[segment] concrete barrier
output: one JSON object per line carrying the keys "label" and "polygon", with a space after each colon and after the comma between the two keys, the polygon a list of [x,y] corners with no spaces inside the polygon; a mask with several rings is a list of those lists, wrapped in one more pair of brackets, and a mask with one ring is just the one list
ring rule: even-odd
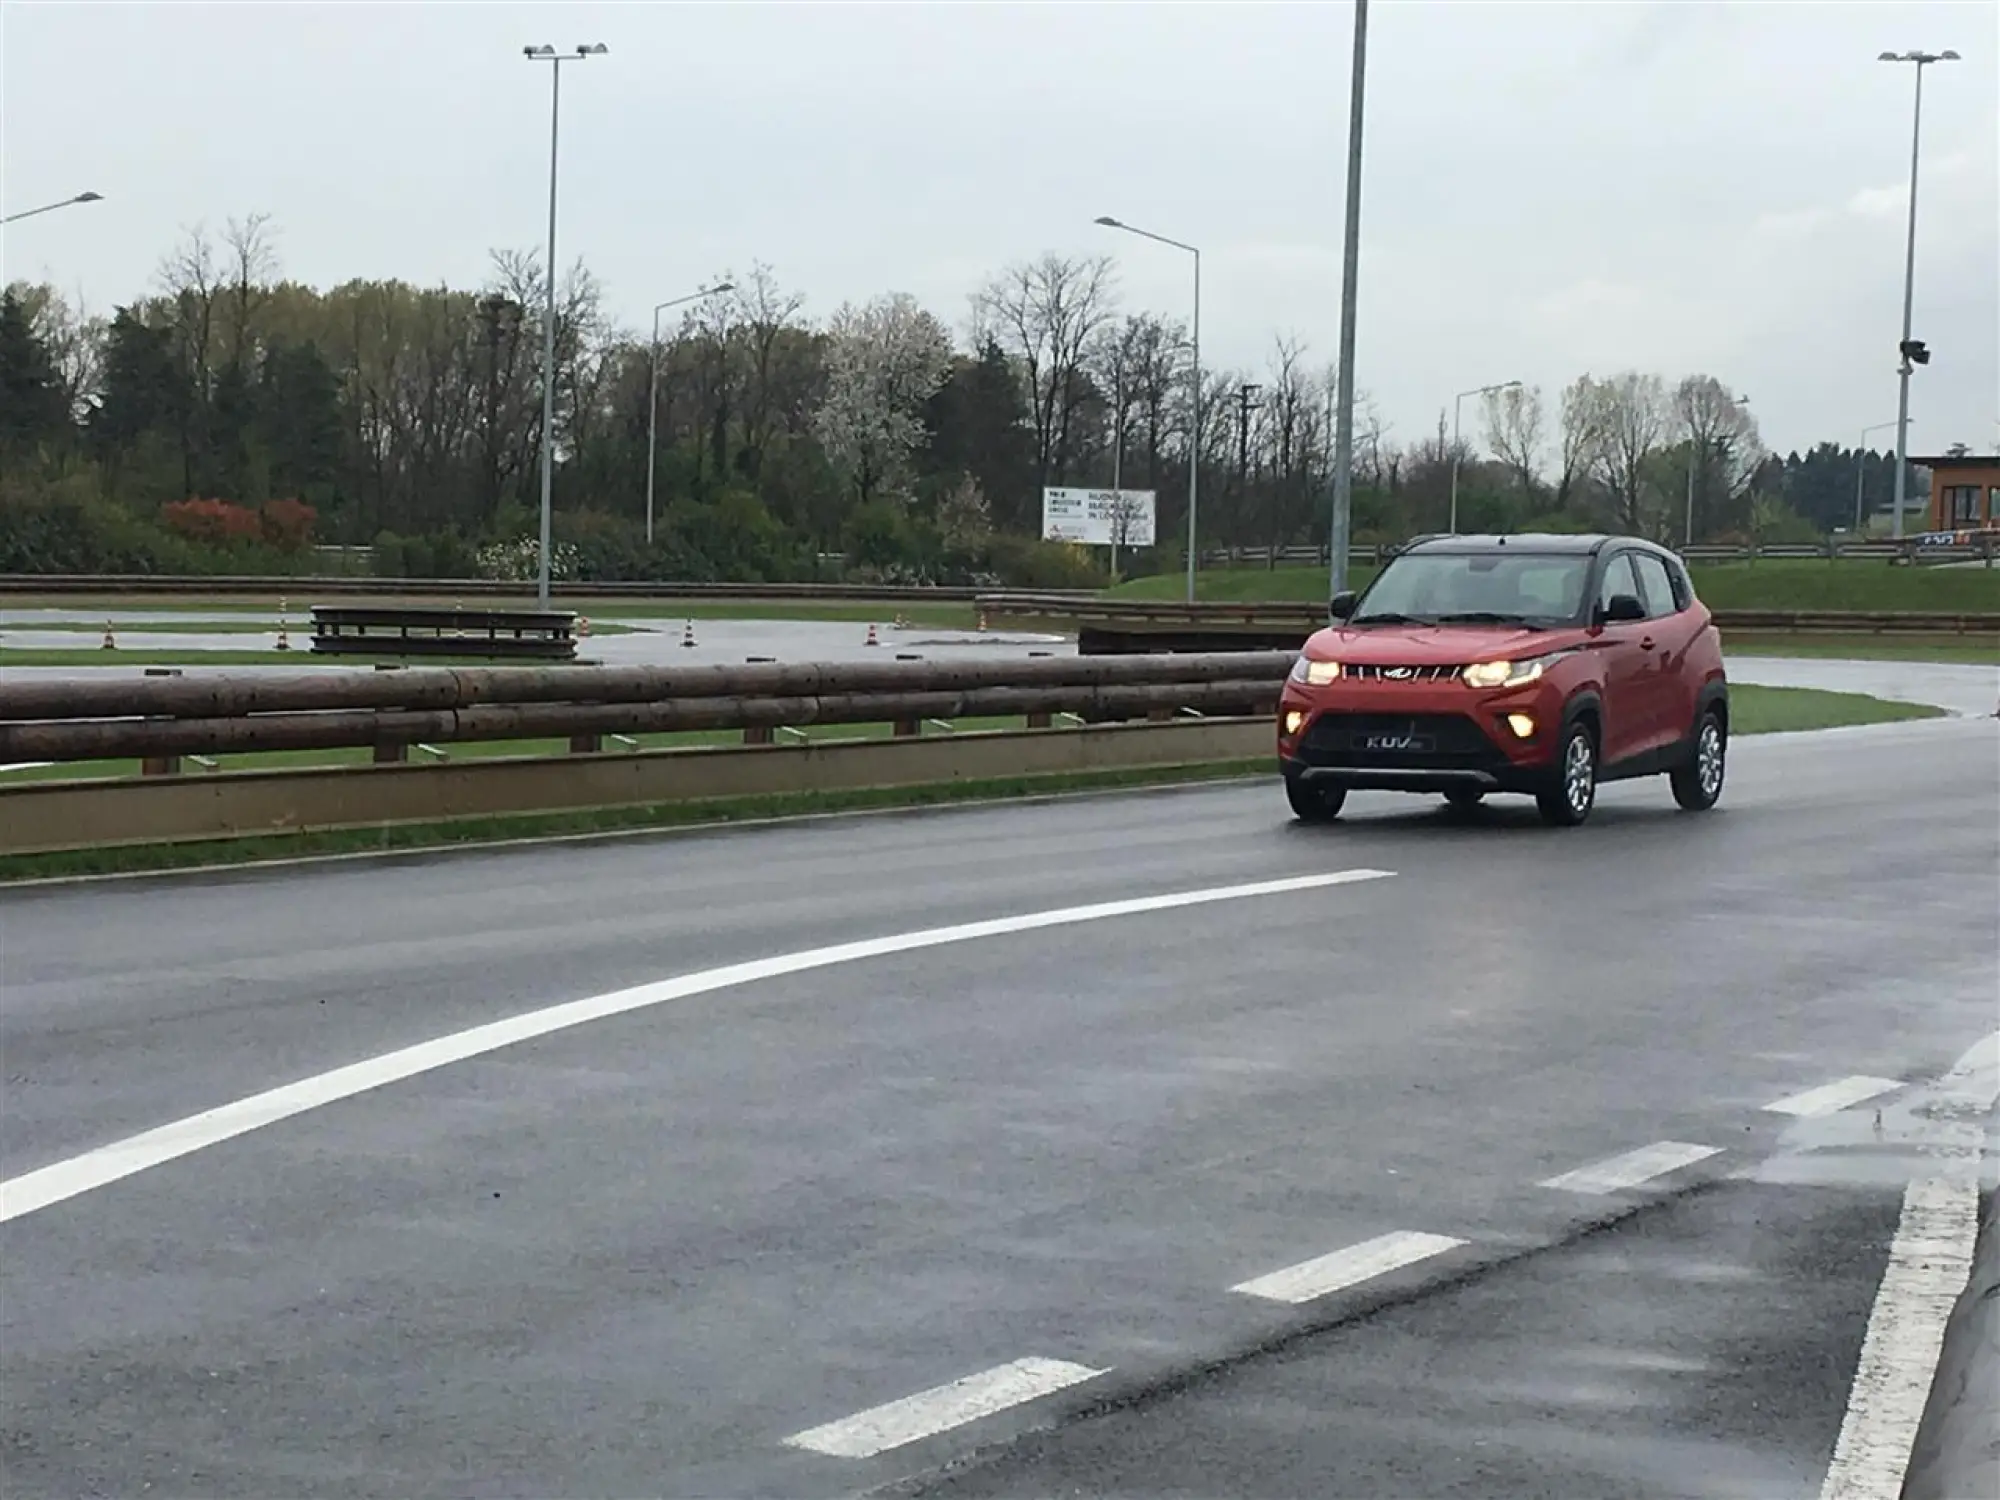
{"label": "concrete barrier", "polygon": [[114,781],[27,784],[0,790],[0,855],[150,843],[179,842],[593,808],[1186,765],[1276,755],[1272,722],[1260,717],[1115,724],[1085,728],[972,733],[943,737],[486,760],[436,765],[384,765]]}

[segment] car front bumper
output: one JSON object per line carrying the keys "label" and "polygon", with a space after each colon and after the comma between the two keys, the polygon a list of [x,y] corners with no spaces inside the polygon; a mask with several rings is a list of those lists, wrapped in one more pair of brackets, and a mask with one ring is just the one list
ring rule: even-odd
{"label": "car front bumper", "polygon": [[1278,707],[1278,754],[1284,774],[1351,788],[1420,791],[1478,790],[1533,791],[1546,781],[1555,762],[1563,707],[1563,694],[1544,680],[1509,689],[1477,691],[1455,679],[1415,684],[1348,681],[1317,687],[1287,682]]}

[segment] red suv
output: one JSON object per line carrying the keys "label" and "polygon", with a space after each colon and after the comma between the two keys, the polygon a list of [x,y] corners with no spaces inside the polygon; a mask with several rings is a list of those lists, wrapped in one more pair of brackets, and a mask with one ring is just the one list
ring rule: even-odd
{"label": "red suv", "polygon": [[1577,825],[1591,814],[1599,781],[1666,773],[1679,806],[1698,811],[1714,806],[1722,790],[1729,719],[1728,695],[1718,633],[1675,554],[1642,539],[1618,536],[1507,535],[1422,538],[1396,554],[1361,594],[1341,593],[1330,602],[1331,626],[1310,637],[1283,690],[1278,709],[1278,751],[1291,808],[1302,820],[1323,821],[1336,817],[1350,788],[1440,792],[1455,806],[1470,807],[1491,791],[1531,794],[1550,824]]}

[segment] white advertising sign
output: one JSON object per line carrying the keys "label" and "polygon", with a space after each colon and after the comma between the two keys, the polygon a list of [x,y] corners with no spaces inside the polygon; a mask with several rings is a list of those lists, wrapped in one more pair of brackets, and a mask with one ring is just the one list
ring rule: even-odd
{"label": "white advertising sign", "polygon": [[1098,489],[1048,486],[1043,493],[1043,539],[1129,548],[1147,547],[1155,544],[1156,493],[1152,490]]}

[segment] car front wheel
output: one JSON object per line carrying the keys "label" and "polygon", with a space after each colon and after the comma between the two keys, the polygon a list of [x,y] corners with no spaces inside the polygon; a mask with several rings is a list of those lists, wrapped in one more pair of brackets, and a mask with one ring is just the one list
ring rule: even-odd
{"label": "car front wheel", "polygon": [[1555,826],[1576,826],[1585,822],[1593,811],[1598,768],[1596,740],[1589,724],[1580,720],[1571,723],[1565,731],[1556,763],[1554,783],[1537,796],[1538,807],[1544,821]]}
{"label": "car front wheel", "polygon": [[1286,792],[1291,809],[1299,820],[1311,823],[1330,822],[1337,817],[1344,803],[1346,788],[1322,781],[1314,781],[1302,776],[1292,775],[1285,778]]}
{"label": "car front wheel", "polygon": [[1684,810],[1703,811],[1713,807],[1720,797],[1726,772],[1726,754],[1727,736],[1719,715],[1712,709],[1704,711],[1696,726],[1691,755],[1685,763],[1671,771],[1670,782],[1676,803]]}

